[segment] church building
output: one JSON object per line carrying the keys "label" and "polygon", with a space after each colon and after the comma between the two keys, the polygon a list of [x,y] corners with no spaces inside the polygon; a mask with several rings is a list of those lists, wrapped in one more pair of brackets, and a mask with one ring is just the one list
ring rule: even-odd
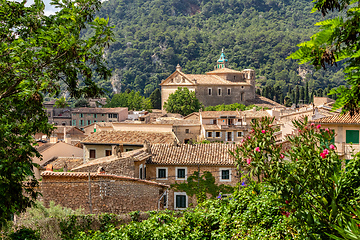
{"label": "church building", "polygon": [[239,103],[246,104],[245,101],[252,100],[256,98],[255,89],[255,72],[251,69],[246,69],[242,71],[238,71],[228,68],[228,62],[223,51],[222,51],[214,71],[206,72],[206,74],[186,74],[181,71],[181,67],[177,64],[176,71],[161,83],[161,93],[162,109],[170,94],[174,93],[179,87],[186,87],[191,91],[195,91],[196,95],[200,102],[202,102],[205,107],[223,104],[227,105],[228,104]]}

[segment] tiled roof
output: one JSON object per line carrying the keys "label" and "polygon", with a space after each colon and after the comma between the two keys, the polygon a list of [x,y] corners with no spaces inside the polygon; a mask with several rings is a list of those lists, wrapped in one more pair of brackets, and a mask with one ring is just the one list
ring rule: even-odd
{"label": "tiled roof", "polygon": [[40,153],[51,147],[55,145],[55,143],[47,143],[43,144],[41,146],[37,146],[36,149],[39,153]]}
{"label": "tiled roof", "polygon": [[126,109],[127,112],[127,108],[121,108],[123,107],[115,108],[95,108],[81,107],[83,108],[78,108],[72,109],[72,113],[87,113],[94,114],[111,113],[118,113]]}
{"label": "tiled roof", "polygon": [[78,131],[78,134],[84,133],[85,132],[80,129],[74,126],[56,126],[56,127],[53,132],[54,133],[58,133],[63,134],[64,132],[64,128],[66,128],[66,131],[67,133],[71,131]]}
{"label": "tiled roof", "polygon": [[196,83],[200,85],[235,85],[250,86],[250,84],[244,81],[245,82],[235,82],[229,81],[224,79],[219,76],[215,75],[211,75],[193,74],[184,74],[186,78],[187,78],[192,81],[196,79]]}
{"label": "tiled roof", "polygon": [[53,161],[49,161],[45,163],[42,164],[41,167],[46,167],[46,165],[51,163],[52,164],[54,169],[60,169],[64,167],[65,163],[66,163],[68,169],[72,169],[83,164],[83,158],[57,158]]}
{"label": "tiled roof", "polygon": [[197,144],[193,145],[189,144],[180,144],[177,146],[165,144],[156,144],[151,146],[152,158],[148,160],[147,164],[175,165],[205,165],[228,166],[234,166],[234,158],[229,154],[229,150],[234,151],[238,145],[234,144],[208,143],[210,144]]}
{"label": "tiled roof", "polygon": [[168,144],[172,143],[177,139],[173,132],[156,132],[134,131],[103,131],[97,132],[92,134],[88,137],[83,140],[82,143],[87,144],[87,143],[92,144],[97,144],[95,143],[104,144],[135,144],[142,145],[145,140],[152,144],[159,143],[168,143]]}
{"label": "tiled roof", "polygon": [[198,120],[199,118],[199,112],[194,112],[184,117],[184,119],[193,119],[196,120],[194,119]]}
{"label": "tiled roof", "polygon": [[203,126],[206,131],[219,130],[220,130],[220,127],[216,124],[204,124]]}
{"label": "tiled roof", "polygon": [[252,99],[246,100],[246,105],[253,105],[253,104],[261,107],[272,108],[277,107],[281,108],[279,107],[285,108],[284,106],[272,100],[262,96],[258,95],[256,95],[255,99]]}
{"label": "tiled roof", "polygon": [[348,113],[342,114],[337,114],[332,116],[326,117],[311,121],[311,122],[322,123],[333,123],[352,124],[360,124],[360,114],[356,114],[352,116],[351,117],[349,111]]}
{"label": "tiled roof", "polygon": [[184,119],[178,120],[180,119],[174,119],[160,118],[156,120],[153,124],[173,124],[175,126],[193,125],[200,125],[200,121],[199,120],[191,119]]}
{"label": "tiled roof", "polygon": [[[91,177],[99,177],[104,178],[117,179],[121,181],[133,181],[142,182],[147,184],[156,185],[164,187],[171,187],[167,185],[147,180],[141,180],[143,179],[115,175],[111,174],[95,173],[90,173]],[[50,176],[57,177],[63,177],[82,178],[88,178],[89,174],[89,173],[85,172],[59,172],[45,171],[40,175],[43,177],[52,177]]]}
{"label": "tiled roof", "polygon": [[205,111],[201,112],[202,119],[203,118],[220,118],[220,116],[234,116],[237,118],[244,116],[246,116],[246,118],[259,118],[267,116],[270,117],[270,114],[265,111],[257,111],[251,110],[247,110],[245,111]]}
{"label": "tiled roof", "polygon": [[206,72],[206,74],[216,74],[221,73],[219,74],[224,73],[237,73],[239,74],[243,72],[227,68],[220,68],[209,72]]}
{"label": "tiled roof", "polygon": [[233,116],[240,117],[240,111],[202,111],[201,114],[202,118],[219,118],[221,116]]}

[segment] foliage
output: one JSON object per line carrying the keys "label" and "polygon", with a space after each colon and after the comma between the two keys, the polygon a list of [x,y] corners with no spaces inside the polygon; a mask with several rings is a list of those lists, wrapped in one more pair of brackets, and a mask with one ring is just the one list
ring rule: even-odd
{"label": "foliage", "polygon": [[185,87],[184,88],[178,87],[178,89],[173,93],[169,95],[167,102],[164,103],[164,108],[167,112],[174,113],[178,113],[184,116],[199,111],[202,107],[202,105],[196,97],[194,91],[189,91],[189,89]]}
{"label": "foliage", "polygon": [[62,108],[69,107],[69,105],[66,100],[64,96],[60,98],[58,98],[55,102],[54,107],[58,108]]}
{"label": "foliage", "polygon": [[305,118],[304,122],[294,121],[293,123],[296,130],[296,134],[287,138],[290,144],[290,150],[284,151],[281,145],[276,143],[271,125],[273,120],[268,118],[263,118],[261,122],[255,122],[251,134],[236,151],[234,154],[237,158],[238,166],[246,172],[250,182],[254,175],[260,180],[274,187],[281,203],[284,205],[283,210],[286,215],[296,219],[295,224],[308,237],[315,239],[328,239],[327,233],[339,236],[333,226],[339,222],[349,222],[351,218],[348,208],[354,206],[359,198],[360,181],[356,176],[360,168],[360,160],[358,156],[352,159],[347,167],[348,172],[341,168],[342,162],[336,152],[336,147],[330,142],[335,133],[328,129],[322,129],[321,125],[309,124]]}
{"label": "foliage", "polygon": [[299,59],[301,64],[310,62],[317,69],[321,68],[325,69],[331,65],[336,65],[338,61],[345,63],[344,74],[345,72],[346,82],[350,87],[340,87],[331,91],[330,94],[339,94],[340,96],[333,107],[337,109],[342,107],[342,112],[350,111],[351,115],[359,111],[360,99],[359,89],[360,77],[360,69],[359,65],[360,61],[359,47],[360,41],[358,37],[359,31],[357,27],[360,23],[360,10],[358,7],[358,1],[352,0],[341,0],[337,1],[327,0],[316,0],[314,5],[313,12],[320,11],[323,16],[327,16],[329,12],[335,10],[339,11],[339,16],[319,22],[315,25],[320,26],[320,31],[312,36],[311,40],[302,43],[297,46],[301,47],[294,53],[289,56],[293,59]]}
{"label": "foliage", "polygon": [[138,110],[136,111],[143,110],[148,110],[152,109],[152,104],[150,99],[146,99],[146,98],[140,95],[140,92],[130,91],[131,92],[127,92],[116,94],[112,97],[111,101],[107,103],[104,107],[112,108],[117,107],[127,107],[129,111],[130,110]]}
{"label": "foliage", "polygon": [[185,182],[172,184],[171,187],[175,190],[186,192],[187,196],[196,196],[197,202],[200,203],[206,200],[206,194],[210,194],[212,198],[214,198],[219,195],[224,194],[233,193],[233,187],[224,184],[218,185],[215,182],[215,178],[210,172],[206,171],[200,176],[199,172],[195,171],[192,175],[188,176]]}
{"label": "foliage", "polygon": [[279,205],[276,201],[277,197],[272,188],[264,186],[263,184],[252,184],[254,185],[243,186],[229,197],[208,200],[200,204],[195,208],[183,212],[182,216],[176,216],[176,212],[160,212],[141,222],[132,222],[117,229],[113,228],[105,232],[98,231],[92,234],[81,233],[74,239],[81,239],[85,240],[96,239],[137,239],[209,239],[293,239],[293,235],[297,234],[296,230],[292,229],[292,222],[282,214]]}
{"label": "foliage", "polygon": [[140,211],[132,211],[134,212],[130,212],[129,214],[132,220],[133,221],[138,222],[139,221]]}
{"label": "foliage", "polygon": [[[107,20],[93,17],[95,13],[100,7],[100,1],[94,0],[63,1],[53,0],[52,4],[60,8],[57,14],[49,16],[44,16],[44,5],[41,0],[37,0],[29,7],[25,6],[26,2],[0,0],[0,22],[5,23],[0,25],[1,38],[0,43],[0,70],[1,74],[0,83],[0,189],[0,223],[7,219],[13,214],[24,211],[38,195],[36,191],[37,182],[32,171],[33,164],[31,158],[40,156],[35,147],[36,142],[32,136],[39,132],[49,135],[52,128],[43,109],[43,99],[46,94],[53,96],[57,95],[60,89],[59,82],[62,81],[66,86],[71,97],[78,97],[82,95],[89,97],[97,95],[102,92],[92,80],[92,75],[97,74],[105,79],[109,76],[110,72],[106,67],[102,54],[111,39],[111,33]],[[86,25],[90,26],[94,31],[92,36],[85,40],[80,37],[80,31],[84,30]],[[82,78],[81,85],[78,78]]]}
{"label": "foliage", "polygon": [[40,234],[37,232],[31,229],[27,228],[20,228],[15,232],[9,235],[9,239],[14,240],[40,240]]}
{"label": "foliage", "polygon": [[154,109],[161,109],[161,93],[159,88],[158,88],[154,90],[151,94],[149,98]]}
{"label": "foliage", "polygon": [[220,105],[212,106],[205,107],[204,111],[237,111],[235,110],[243,111],[252,109],[255,107],[257,111],[261,110],[263,108],[255,105],[250,105],[246,106],[242,104],[238,103],[234,103],[234,104],[225,105],[225,104]]}
{"label": "foliage", "polygon": [[89,107],[90,105],[89,106],[89,101],[84,98],[81,98],[79,99],[74,102],[74,106],[75,108],[84,107]]}

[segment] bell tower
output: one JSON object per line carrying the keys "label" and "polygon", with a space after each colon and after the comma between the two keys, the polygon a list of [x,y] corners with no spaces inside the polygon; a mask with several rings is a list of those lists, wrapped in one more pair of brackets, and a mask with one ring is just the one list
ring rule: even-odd
{"label": "bell tower", "polygon": [[228,67],[228,61],[225,56],[224,51],[222,48],[222,52],[219,59],[217,61],[217,67],[215,68],[219,69],[226,68]]}

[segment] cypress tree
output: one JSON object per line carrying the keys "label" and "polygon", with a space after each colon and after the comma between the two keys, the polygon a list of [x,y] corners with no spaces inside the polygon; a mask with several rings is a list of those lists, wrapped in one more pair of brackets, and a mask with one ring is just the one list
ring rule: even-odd
{"label": "cypress tree", "polygon": [[307,105],[310,101],[309,100],[309,88],[308,81],[306,81],[305,94],[305,102]]}

